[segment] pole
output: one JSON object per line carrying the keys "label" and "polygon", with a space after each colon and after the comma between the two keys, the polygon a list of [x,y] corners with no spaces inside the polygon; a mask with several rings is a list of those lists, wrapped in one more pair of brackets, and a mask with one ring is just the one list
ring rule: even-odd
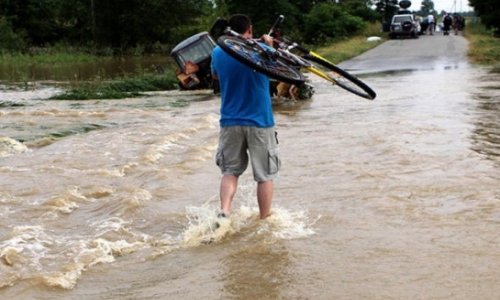
{"label": "pole", "polygon": [[95,13],[95,9],[94,0],[90,0],[91,8],[91,26],[92,38],[95,45],[96,39],[96,30]]}

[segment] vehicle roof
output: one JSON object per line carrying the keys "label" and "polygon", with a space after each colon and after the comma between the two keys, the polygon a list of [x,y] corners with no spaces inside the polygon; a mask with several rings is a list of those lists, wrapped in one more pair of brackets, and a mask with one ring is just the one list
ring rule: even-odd
{"label": "vehicle roof", "polygon": [[411,18],[409,19],[414,20],[414,15],[412,14],[398,14],[393,16],[392,21],[393,22],[397,19],[404,19]]}
{"label": "vehicle roof", "polygon": [[184,40],[179,43],[171,50],[170,55],[172,55],[179,51],[180,50],[190,45],[208,35],[208,32],[201,32],[199,33],[194,35]]}

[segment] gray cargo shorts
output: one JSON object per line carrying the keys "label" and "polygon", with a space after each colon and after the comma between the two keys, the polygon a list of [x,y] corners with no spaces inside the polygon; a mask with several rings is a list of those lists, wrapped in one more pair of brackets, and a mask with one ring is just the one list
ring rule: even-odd
{"label": "gray cargo shorts", "polygon": [[250,156],[254,178],[256,182],[270,181],[276,177],[281,165],[278,149],[277,133],[273,127],[267,128],[263,128],[247,126],[230,126],[221,128],[219,138],[219,144],[216,156],[216,163],[219,167],[223,175],[229,175],[240,176],[246,170]]}

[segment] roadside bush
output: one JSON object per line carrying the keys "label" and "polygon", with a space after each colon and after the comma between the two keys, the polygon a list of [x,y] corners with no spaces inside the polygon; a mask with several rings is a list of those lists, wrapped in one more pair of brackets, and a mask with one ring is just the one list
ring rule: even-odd
{"label": "roadside bush", "polygon": [[305,41],[309,43],[323,43],[330,39],[336,39],[350,36],[358,32],[366,26],[366,24],[362,18],[351,15],[337,5],[329,3],[323,3],[314,6],[305,19]]}
{"label": "roadside bush", "polygon": [[0,50],[15,51],[20,51],[24,49],[26,45],[22,36],[15,33],[12,29],[10,22],[4,17],[0,17]]}

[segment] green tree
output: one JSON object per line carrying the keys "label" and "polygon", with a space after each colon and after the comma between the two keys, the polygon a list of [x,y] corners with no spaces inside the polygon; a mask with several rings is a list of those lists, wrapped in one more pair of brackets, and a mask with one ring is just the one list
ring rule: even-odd
{"label": "green tree", "polygon": [[251,1],[245,0],[226,0],[225,3],[227,10],[228,16],[237,13],[247,14],[252,20],[255,34],[259,35],[267,32],[275,20],[280,14],[285,15],[286,19],[286,29],[295,28],[298,23],[297,16],[301,15],[296,5],[294,5],[293,1],[283,0],[276,0],[272,1],[262,0],[255,0]]}
{"label": "green tree", "polygon": [[5,16],[0,16],[0,50],[17,51],[22,51],[25,47],[25,43],[22,35],[14,33],[12,26]]}
{"label": "green tree", "polygon": [[339,2],[339,3],[343,9],[345,9],[349,14],[354,16],[361,17],[363,20],[373,22],[379,20],[378,15],[375,10],[371,9],[372,1],[370,0],[343,0]]}
{"label": "green tree", "polygon": [[420,13],[425,16],[429,15],[427,14],[435,13],[434,4],[432,0],[423,0],[421,3]]}
{"label": "green tree", "polygon": [[0,14],[6,17],[12,26],[13,32],[25,32],[26,38],[30,44],[38,46],[43,46],[58,40],[61,36],[61,32],[57,22],[58,18],[59,7],[62,0],[47,0],[43,1],[25,0],[2,0],[0,3]]}
{"label": "green tree", "polygon": [[211,11],[212,3],[208,0],[110,0],[104,1],[100,0],[94,0],[95,9],[96,37],[96,43],[102,46],[109,46],[123,50],[142,45],[148,47],[156,42],[170,43],[174,43],[190,34],[200,31],[199,25],[203,16],[207,14]]}
{"label": "green tree", "polygon": [[351,15],[339,5],[328,3],[321,3],[314,6],[308,15],[307,15],[304,29],[306,42],[319,43],[325,42],[326,40],[334,38],[342,38],[356,33],[366,25],[360,17],[353,16]]}
{"label": "green tree", "polygon": [[375,0],[374,2],[376,9],[375,9],[381,18],[383,22],[390,22],[391,20],[393,15],[396,14],[399,9],[399,7],[398,0]]}
{"label": "green tree", "polygon": [[469,4],[473,7],[475,12],[480,18],[482,23],[488,28],[494,30],[496,36],[500,36],[500,7],[497,0],[469,0]]}

